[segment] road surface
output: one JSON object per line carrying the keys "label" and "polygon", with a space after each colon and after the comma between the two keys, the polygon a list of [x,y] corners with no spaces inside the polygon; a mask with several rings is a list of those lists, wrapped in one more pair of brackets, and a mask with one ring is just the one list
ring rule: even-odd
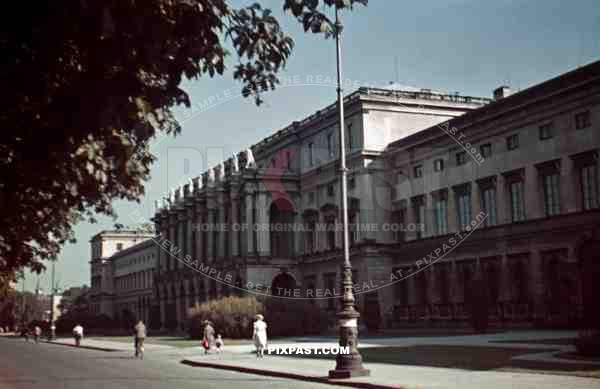
{"label": "road surface", "polygon": [[162,350],[151,353],[147,350],[144,361],[133,359],[129,352],[111,352],[82,349],[44,343],[37,344],[14,338],[0,338],[0,389],[80,389],[139,388],[149,389],[158,388],[181,389],[215,388],[258,389],[280,388],[317,389],[334,388],[334,386],[300,381],[265,377],[234,372],[193,367],[180,364],[182,350]]}

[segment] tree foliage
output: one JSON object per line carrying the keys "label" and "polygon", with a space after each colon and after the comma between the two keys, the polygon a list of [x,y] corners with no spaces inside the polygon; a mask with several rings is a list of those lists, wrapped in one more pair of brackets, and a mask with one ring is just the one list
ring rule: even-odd
{"label": "tree foliage", "polygon": [[[277,82],[276,75],[286,63],[292,51],[294,41],[283,32],[272,12],[256,4],[236,9],[226,0],[64,0],[58,5],[54,2],[14,3],[4,22],[0,38],[3,61],[0,72],[3,83],[0,142],[0,270],[13,271],[25,265],[41,272],[44,260],[55,258],[64,242],[73,240],[72,225],[84,219],[94,222],[94,214],[116,215],[110,203],[116,199],[139,201],[155,157],[147,150],[148,141],[161,133],[178,134],[180,128],[172,112],[175,105],[191,106],[190,97],[181,87],[182,80],[223,75],[227,56],[234,56],[233,78],[240,82],[243,94],[261,104],[261,91],[275,89]],[[303,24],[306,31],[329,34],[335,29],[330,19],[321,12],[321,4],[350,8],[356,3],[367,4],[365,0],[283,0],[283,7]]]}

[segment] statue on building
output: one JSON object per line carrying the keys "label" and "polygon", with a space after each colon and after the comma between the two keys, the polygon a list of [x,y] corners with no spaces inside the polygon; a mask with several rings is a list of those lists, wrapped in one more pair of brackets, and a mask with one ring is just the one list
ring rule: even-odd
{"label": "statue on building", "polygon": [[232,163],[232,172],[234,173],[238,173],[239,171],[239,164],[238,157],[235,152],[234,154],[233,152]]}
{"label": "statue on building", "polygon": [[252,168],[256,167],[256,163],[251,149],[249,148],[247,148],[245,152],[246,156],[246,163],[245,168]]}
{"label": "statue on building", "polygon": [[221,182],[224,181],[225,177],[225,171],[223,162],[220,162],[215,169],[216,171],[216,177],[217,181]]}
{"label": "statue on building", "polygon": [[214,167],[213,169],[212,167],[208,169],[207,180],[208,184],[211,184],[215,182],[215,176]]}

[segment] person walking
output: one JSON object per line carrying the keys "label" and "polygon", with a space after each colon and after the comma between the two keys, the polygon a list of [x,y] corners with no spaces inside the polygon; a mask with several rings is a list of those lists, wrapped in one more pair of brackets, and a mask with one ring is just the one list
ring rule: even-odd
{"label": "person walking", "polygon": [[134,329],[135,335],[134,339],[135,343],[135,358],[140,357],[140,359],[143,359],[144,345],[145,339],[147,335],[146,331],[146,327],[142,320],[139,320],[137,324],[135,325]]}
{"label": "person walking", "polygon": [[37,325],[36,325],[33,330],[35,343],[38,343],[40,338],[42,334],[42,332],[41,328]]}
{"label": "person walking", "polygon": [[264,320],[264,316],[260,314],[255,315],[255,321],[253,327],[254,328],[253,335],[253,339],[256,349],[257,358],[264,358],[264,350],[267,345],[267,325]]}
{"label": "person walking", "polygon": [[221,353],[223,350],[224,346],[224,342],[222,338],[221,334],[218,334],[215,342],[216,346],[216,349],[217,353]]}
{"label": "person walking", "polygon": [[213,349],[215,342],[215,331],[213,327],[211,322],[207,320],[206,319],[204,323],[205,323],[203,336],[203,340],[202,344],[205,349],[205,354],[208,354],[211,349]]}
{"label": "person walking", "polygon": [[29,334],[30,332],[29,327],[28,329],[26,325],[23,325],[20,330],[21,337],[23,337],[27,343],[28,341],[29,343]]}
{"label": "person walking", "polygon": [[73,334],[75,341],[76,346],[79,347],[80,347],[81,340],[83,337],[83,327],[79,324],[77,324],[73,329]]}

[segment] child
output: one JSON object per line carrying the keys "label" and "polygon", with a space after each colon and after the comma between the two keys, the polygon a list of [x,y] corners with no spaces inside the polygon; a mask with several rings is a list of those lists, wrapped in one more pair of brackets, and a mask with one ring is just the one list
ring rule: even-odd
{"label": "child", "polygon": [[219,353],[223,351],[223,349],[224,343],[222,339],[221,334],[218,334],[217,337],[216,341],[216,345],[217,353]]}

